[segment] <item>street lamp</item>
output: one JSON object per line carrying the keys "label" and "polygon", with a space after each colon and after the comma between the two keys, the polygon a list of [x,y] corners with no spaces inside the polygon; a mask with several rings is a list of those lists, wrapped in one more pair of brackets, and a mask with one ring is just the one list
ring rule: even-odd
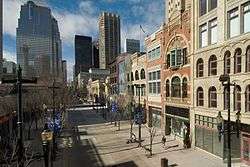
{"label": "street lamp", "polygon": [[43,146],[44,158],[45,167],[48,167],[49,161],[49,140],[50,142],[53,138],[53,134],[50,130],[49,132],[48,125],[49,124],[45,123],[44,129],[42,133],[41,134],[42,142]]}
{"label": "street lamp", "polygon": [[[236,86],[236,84],[231,84],[230,81],[230,77],[228,74],[224,74],[220,76],[219,80],[222,84],[227,90],[228,94],[227,99],[228,119],[227,124],[227,132],[228,156],[227,154],[228,158],[227,165],[229,167],[231,167],[231,128],[230,111],[230,86]],[[223,118],[220,111],[219,112],[217,118],[217,127],[219,134],[219,141],[221,141],[221,137],[222,135],[225,131],[223,127]],[[239,110],[236,114],[236,119],[237,133],[237,137],[239,137],[239,133],[240,127],[239,129],[240,123],[240,121],[241,115]]]}
{"label": "street lamp", "polygon": [[139,121],[138,119],[139,131],[139,143],[138,147],[141,147],[141,127],[142,119],[142,115],[141,111],[142,113],[140,101],[141,95],[141,89],[144,87],[140,85],[135,84],[137,85],[135,85],[137,90],[138,88],[139,90],[139,102],[137,114],[138,114],[138,117]]}

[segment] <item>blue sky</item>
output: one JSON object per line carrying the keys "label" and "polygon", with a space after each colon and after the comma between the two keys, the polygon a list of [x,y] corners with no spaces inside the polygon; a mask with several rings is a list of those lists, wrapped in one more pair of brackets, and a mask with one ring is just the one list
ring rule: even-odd
{"label": "blue sky", "polygon": [[[88,36],[92,36],[93,39],[98,40],[98,20],[99,14],[103,11],[113,12],[119,14],[121,19],[121,35],[122,51],[124,44],[124,38],[130,38],[139,39],[143,42],[145,35],[140,32],[139,25],[142,25],[147,34],[150,34],[159,28],[164,20],[164,13],[165,0],[34,0],[34,2],[51,8],[53,15],[58,21],[63,47],[63,59],[66,59],[68,64],[68,76],[71,80],[74,61],[74,35],[77,34]],[[3,46],[4,48],[3,57],[9,60],[16,61],[16,46],[15,44],[17,21],[19,17],[20,8],[21,4],[25,3],[25,0],[3,0],[3,38]]]}

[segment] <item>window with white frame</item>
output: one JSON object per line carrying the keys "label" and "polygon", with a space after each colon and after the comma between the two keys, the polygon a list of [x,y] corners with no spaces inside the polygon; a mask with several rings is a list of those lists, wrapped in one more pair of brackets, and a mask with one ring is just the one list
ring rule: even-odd
{"label": "window with white frame", "polygon": [[199,77],[203,77],[204,67],[204,63],[202,58],[199,58],[197,62],[197,69],[196,67],[197,71],[196,76]]}
{"label": "window with white frame", "polygon": [[201,17],[203,15],[206,14],[207,10],[207,0],[199,0],[199,13]]}
{"label": "window with white frame", "polygon": [[246,89],[245,95],[246,97],[246,112],[250,112],[250,85],[248,85]]}
{"label": "window with white frame", "polygon": [[170,62],[171,62],[170,66],[173,67],[177,67],[181,65],[182,63],[182,49],[175,49],[171,51],[170,54],[170,60],[171,58]]}
{"label": "window with white frame", "polygon": [[210,39],[209,43],[211,44],[213,44],[217,43],[217,19],[217,18],[210,21],[209,22],[209,38],[210,36],[209,41]]}
{"label": "window with white frame", "polygon": [[160,58],[160,45],[159,47],[152,49],[149,51],[148,52],[148,59],[151,60],[157,59]]}
{"label": "window with white frame", "polygon": [[213,56],[210,56],[209,61],[209,71],[208,69],[209,73],[209,76],[216,75],[217,75],[217,59],[215,55],[211,55]]}
{"label": "window with white frame", "polygon": [[199,35],[200,33],[199,38],[199,44],[200,48],[204,47],[208,45],[208,41],[207,28],[207,24],[206,23],[202,25],[201,25],[199,29],[200,32]]}
{"label": "window with white frame", "polygon": [[243,22],[244,28],[243,29],[244,33],[249,32],[250,32],[250,2],[247,2],[247,3],[243,5]]}
{"label": "window with white frame", "polygon": [[201,88],[200,86],[197,90],[197,106],[203,106],[204,104],[204,94],[202,86]]}
{"label": "window with white frame", "polygon": [[236,111],[240,111],[241,109],[241,87],[238,85],[236,86],[234,92],[235,90],[234,95],[234,110]]}
{"label": "window with white frame", "polygon": [[209,107],[214,108],[218,107],[217,106],[217,92],[215,87],[210,87],[209,90]]}
{"label": "window with white frame", "polygon": [[246,52],[246,72],[250,72],[250,46],[248,46]]}
{"label": "window with white frame", "polygon": [[239,48],[238,47],[235,51],[234,60],[234,73],[241,73],[242,60],[242,56],[241,53],[242,55],[242,50]]}
{"label": "window with white frame", "polygon": [[208,0],[208,5],[209,11],[213,10],[213,9],[217,8],[217,0]]}
{"label": "window with white frame", "polygon": [[160,75],[160,70],[156,70],[158,71],[153,71],[148,73],[149,79],[148,84],[149,88],[148,91],[149,89],[149,94],[160,94],[161,92],[161,86],[160,82],[161,84]]}
{"label": "window with white frame", "polygon": [[239,12],[238,8],[236,8],[228,12],[228,25],[229,33],[228,31],[229,35],[228,34],[229,38],[236,36],[240,34],[240,21]]}
{"label": "window with white frame", "polygon": [[226,51],[224,57],[224,74],[230,74],[231,59],[231,55],[230,51]]}

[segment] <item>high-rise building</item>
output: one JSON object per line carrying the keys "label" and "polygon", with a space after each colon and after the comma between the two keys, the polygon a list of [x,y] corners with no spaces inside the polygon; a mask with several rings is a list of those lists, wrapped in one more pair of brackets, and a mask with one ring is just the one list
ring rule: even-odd
{"label": "high-rise building", "polygon": [[62,73],[63,78],[63,82],[66,83],[67,83],[67,64],[66,60],[62,60],[62,71],[63,75]]}
{"label": "high-rise building", "polygon": [[140,52],[140,41],[139,40],[131,39],[126,39],[125,44],[125,52],[132,54],[136,52]]}
{"label": "high-rise building", "polygon": [[92,38],[87,36],[85,36],[75,35],[75,76],[76,76],[81,72],[88,72],[88,71],[92,66]]}
{"label": "high-rise building", "polygon": [[100,15],[99,20],[99,61],[100,67],[101,69],[105,69],[108,68],[109,64],[113,63],[113,61],[115,61],[117,56],[120,54],[121,47],[120,34],[120,18],[118,15],[111,13],[104,12]]}
{"label": "high-rise building", "polygon": [[92,59],[93,57],[93,62],[92,63],[94,68],[99,68],[99,46],[98,42],[93,42],[93,55]]}
{"label": "high-rise building", "polygon": [[18,26],[16,30],[16,41],[17,59],[17,63],[20,64],[23,69],[23,76],[33,76],[40,77],[45,76],[47,77],[52,76],[56,77],[61,77],[62,72],[61,62],[62,64],[62,52],[60,34],[58,26],[56,19],[52,16],[50,8],[45,7],[36,5],[33,1],[28,1],[27,3],[21,6],[20,17],[18,20]]}
{"label": "high-rise building", "polygon": [[2,0],[0,0],[0,77],[1,79],[2,69],[2,64],[3,58],[2,43],[2,25],[3,27],[2,20],[3,22],[2,15],[3,11],[2,4]]}

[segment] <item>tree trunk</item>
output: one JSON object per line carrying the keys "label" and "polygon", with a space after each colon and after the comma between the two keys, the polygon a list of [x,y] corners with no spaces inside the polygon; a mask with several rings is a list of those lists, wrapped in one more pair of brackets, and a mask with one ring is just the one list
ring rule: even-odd
{"label": "tree trunk", "polygon": [[150,134],[150,156],[152,156],[152,150],[153,138],[152,134]]}

